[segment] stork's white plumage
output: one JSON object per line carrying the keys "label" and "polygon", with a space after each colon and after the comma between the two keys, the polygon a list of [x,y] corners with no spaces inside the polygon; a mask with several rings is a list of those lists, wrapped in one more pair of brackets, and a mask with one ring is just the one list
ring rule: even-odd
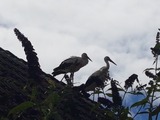
{"label": "stork's white plumage", "polygon": [[108,77],[107,72],[108,68],[105,66],[101,68],[93,73],[87,80],[85,84],[84,90],[87,92],[88,91],[94,91],[96,87],[98,87],[103,88],[104,86],[104,82],[108,79],[109,75]]}
{"label": "stork's white plumage", "polygon": [[70,78],[73,79],[74,73],[75,72],[76,72],[86,65],[87,65],[89,61],[88,60],[92,61],[88,56],[86,53],[84,53],[80,56],[82,57],[76,57],[78,56],[71,57],[67,59],[62,62],[61,63],[58,67],[55,68],[52,74],[54,75],[52,76],[55,76],[61,74],[71,73],[71,74]]}
{"label": "stork's white plumage", "polygon": [[101,67],[101,68],[92,74],[88,79],[85,84],[84,90],[87,91],[94,91],[96,87],[104,88],[102,87],[106,86],[104,84],[105,81],[109,79],[109,70],[110,66],[109,62],[111,62],[116,65],[116,63],[114,63],[107,55],[104,59],[104,60],[106,64],[106,66]]}

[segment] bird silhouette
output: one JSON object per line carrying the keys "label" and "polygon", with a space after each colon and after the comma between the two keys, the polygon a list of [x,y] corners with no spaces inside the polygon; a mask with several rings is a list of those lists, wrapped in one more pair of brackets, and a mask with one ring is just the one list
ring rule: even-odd
{"label": "bird silhouette", "polygon": [[105,86],[105,80],[106,82],[109,78],[110,79],[109,73],[109,69],[110,67],[109,62],[111,62],[116,65],[116,63],[114,63],[107,55],[104,59],[104,60],[106,64],[107,65],[100,68],[100,69],[96,71],[90,76],[89,77],[86,82],[84,86],[84,91],[88,92],[89,91],[95,91],[96,88],[101,88],[102,90]]}
{"label": "bird silhouette", "polygon": [[96,71],[90,76],[89,77],[86,82],[85,85],[85,91],[94,91],[96,87],[104,88],[102,87],[104,87],[104,82],[109,79],[109,73],[107,72],[108,70],[109,69],[105,66]]}
{"label": "bird silhouette", "polygon": [[61,63],[58,67],[54,68],[53,73],[52,71],[53,76],[56,76],[60,74],[64,74],[71,73],[70,76],[70,77],[73,81],[74,73],[76,72],[86,65],[88,64],[89,60],[92,61],[88,56],[86,53],[83,53],[81,56],[81,57],[74,56],[67,59],[62,62]]}

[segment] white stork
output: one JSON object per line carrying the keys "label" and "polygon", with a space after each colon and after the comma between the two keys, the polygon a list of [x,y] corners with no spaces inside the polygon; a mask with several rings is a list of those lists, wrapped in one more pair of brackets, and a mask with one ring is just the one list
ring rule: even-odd
{"label": "white stork", "polygon": [[86,65],[87,65],[89,61],[88,60],[92,61],[88,56],[86,53],[83,53],[81,56],[81,57],[74,56],[67,59],[62,62],[61,63],[58,67],[55,68],[52,74],[54,75],[52,76],[55,76],[61,74],[71,73],[70,76],[70,77],[73,81],[74,73],[75,72],[76,72]]}
{"label": "white stork", "polygon": [[116,65],[116,63],[114,63],[107,55],[104,59],[104,60],[106,64],[106,66],[101,67],[101,68],[93,73],[87,80],[84,86],[84,89],[86,92],[91,91],[95,91],[96,88],[102,88],[102,90],[105,86],[104,82],[109,79],[110,79],[109,74],[109,69],[110,67],[109,62],[111,62]]}
{"label": "white stork", "polygon": [[110,56],[106,56],[104,59],[104,60],[106,64],[107,69],[109,70],[110,66],[109,62],[111,62],[116,65],[116,63],[112,61],[109,57]]}
{"label": "white stork", "polygon": [[103,88],[104,87],[104,83],[109,77],[109,75],[107,73],[108,70],[106,66],[103,67],[93,73],[87,80],[85,84],[85,89],[83,90],[88,91],[94,91],[96,87],[100,87]]}

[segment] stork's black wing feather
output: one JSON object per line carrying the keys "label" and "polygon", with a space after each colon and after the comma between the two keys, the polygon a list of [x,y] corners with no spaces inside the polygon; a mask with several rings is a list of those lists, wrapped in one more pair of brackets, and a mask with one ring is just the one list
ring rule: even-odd
{"label": "stork's black wing feather", "polygon": [[85,87],[87,87],[94,83],[96,83],[97,87],[100,86],[104,85],[103,84],[103,81],[97,76],[90,76],[86,82]]}
{"label": "stork's black wing feather", "polygon": [[73,65],[76,65],[80,64],[78,60],[79,57],[73,57],[69,58],[65,60],[62,62],[61,63],[58,67],[53,70],[56,71],[60,69],[65,69]]}

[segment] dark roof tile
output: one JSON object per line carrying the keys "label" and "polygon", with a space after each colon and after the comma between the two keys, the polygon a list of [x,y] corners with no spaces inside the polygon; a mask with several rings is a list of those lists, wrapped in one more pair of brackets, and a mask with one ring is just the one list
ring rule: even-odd
{"label": "dark roof tile", "polygon": [[[29,100],[28,94],[32,92],[32,88],[30,87],[26,88],[26,86],[29,82],[30,81],[35,81],[30,76],[28,72],[28,67],[27,62],[17,57],[10,52],[2,49],[1,47],[0,50],[0,116],[7,117],[8,114],[11,109],[17,105],[18,105],[23,102]],[[39,93],[40,91],[39,101],[43,100],[47,97],[48,93],[48,89],[49,89],[51,85],[48,81],[50,80],[54,83],[56,87],[53,90],[53,92],[56,92],[62,97],[59,102],[57,108],[57,112],[58,112],[60,116],[59,117],[63,120],[107,120],[107,119],[103,114],[103,113],[99,108],[93,109],[96,103],[84,97],[79,93],[70,89],[68,93],[64,94],[65,90],[64,92],[66,86],[64,83],[60,82],[52,76],[43,72],[43,73],[40,78],[44,79],[44,81],[43,86],[39,86]],[[40,114],[37,110],[31,109],[24,113],[24,114],[21,119],[31,119],[35,118],[36,119],[40,119],[38,115],[40,115]],[[30,115],[30,114],[33,110],[35,113],[34,115]]]}

